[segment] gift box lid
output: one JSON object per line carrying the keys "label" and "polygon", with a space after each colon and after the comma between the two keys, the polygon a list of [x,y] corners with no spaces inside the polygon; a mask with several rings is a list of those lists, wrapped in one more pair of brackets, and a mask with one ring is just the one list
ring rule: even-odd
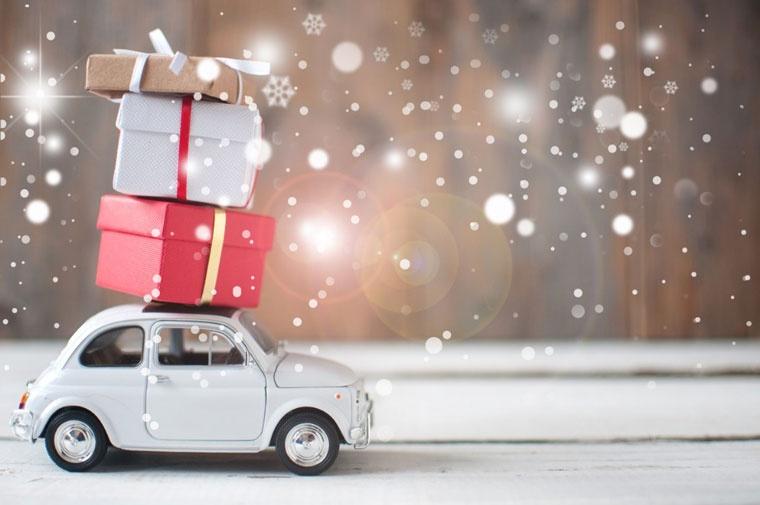
{"label": "gift box lid", "polygon": [[[170,68],[172,56],[160,54],[150,54],[147,58],[140,83],[140,90],[144,92],[192,94],[199,91],[206,97],[234,104],[239,97],[255,96],[255,77],[245,73],[239,73],[224,64],[219,64],[219,75],[213,80],[201,80],[197,74],[197,68],[200,62],[207,58],[190,56],[178,75],[174,74]],[[87,58],[85,88],[91,93],[111,99],[118,98],[128,91],[136,58],[136,55],[122,54],[93,54]],[[242,92],[237,86],[242,85]]]}
{"label": "gift box lid", "polygon": [[[190,136],[230,140],[240,142],[247,142],[259,136],[261,121],[258,110],[243,106],[192,100],[190,126]],[[181,106],[181,98],[146,94],[125,93],[122,99],[116,123],[117,128],[121,129],[169,134],[178,134],[180,130]]]}
{"label": "gift box lid", "polygon": [[[178,240],[210,244],[213,231],[215,208],[207,205],[199,205],[133,197],[124,195],[106,195],[101,198],[97,227],[100,231],[113,231],[135,235],[171,240]],[[226,210],[226,222],[224,238],[224,246],[268,250],[272,249],[275,225],[274,219],[268,216],[230,210]]]}

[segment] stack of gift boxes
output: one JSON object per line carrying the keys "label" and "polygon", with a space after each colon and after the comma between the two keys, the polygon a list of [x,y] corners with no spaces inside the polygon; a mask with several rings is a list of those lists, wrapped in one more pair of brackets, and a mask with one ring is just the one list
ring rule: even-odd
{"label": "stack of gift boxes", "polygon": [[233,60],[187,57],[178,52],[174,55],[125,51],[112,55],[91,55],[87,61],[86,89],[121,103],[116,122],[120,134],[112,186],[120,195],[105,195],[101,199],[97,225],[101,235],[96,281],[99,286],[139,296],[145,300],[185,304],[254,307],[259,303],[265,256],[272,246],[275,224],[272,218],[237,209],[250,205],[258,167],[253,159],[261,138],[262,120],[250,96],[254,94],[253,77],[236,67]]}

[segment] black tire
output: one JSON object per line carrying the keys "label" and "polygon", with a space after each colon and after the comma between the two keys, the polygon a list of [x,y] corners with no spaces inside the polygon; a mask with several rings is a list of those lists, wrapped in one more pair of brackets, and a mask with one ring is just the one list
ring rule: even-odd
{"label": "black tire", "polygon": [[[333,422],[325,416],[315,413],[298,413],[288,418],[278,429],[275,439],[276,452],[279,458],[286,468],[297,475],[308,476],[319,475],[331,467],[338,455],[340,441],[337,431]],[[320,461],[312,464],[304,464],[294,459],[288,454],[287,441],[288,434],[295,428],[308,426],[320,428],[328,444],[326,453]]]}
{"label": "black tire", "polygon": [[[45,432],[45,444],[48,455],[55,464],[65,470],[72,472],[79,472],[88,471],[100,463],[106,454],[109,443],[108,438],[101,424],[96,417],[86,411],[66,411],[56,415],[49,423]],[[71,455],[61,454],[56,446],[57,434],[63,425],[63,429],[73,428],[86,440],[91,440],[94,445],[91,451],[85,451],[85,458],[80,461],[74,461]]]}

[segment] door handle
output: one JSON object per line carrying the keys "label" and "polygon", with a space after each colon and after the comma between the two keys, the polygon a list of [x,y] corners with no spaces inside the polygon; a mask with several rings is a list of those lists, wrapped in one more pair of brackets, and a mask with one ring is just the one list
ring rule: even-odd
{"label": "door handle", "polygon": [[155,375],[156,381],[156,383],[166,383],[170,382],[170,377],[165,375]]}

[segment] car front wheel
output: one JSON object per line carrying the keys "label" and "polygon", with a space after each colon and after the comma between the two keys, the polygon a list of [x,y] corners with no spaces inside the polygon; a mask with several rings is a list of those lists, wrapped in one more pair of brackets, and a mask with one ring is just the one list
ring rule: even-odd
{"label": "car front wheel", "polygon": [[45,444],[49,456],[56,465],[65,470],[75,472],[87,471],[97,465],[102,460],[106,453],[108,444],[107,436],[99,421],[90,413],[79,411],[68,411],[56,415],[50,422],[46,431]]}
{"label": "car front wheel", "polygon": [[293,416],[281,425],[276,436],[276,451],[283,464],[292,472],[299,475],[318,475],[328,469],[334,462],[337,456],[339,448],[339,438],[333,423],[322,415],[309,413],[301,413]]}

